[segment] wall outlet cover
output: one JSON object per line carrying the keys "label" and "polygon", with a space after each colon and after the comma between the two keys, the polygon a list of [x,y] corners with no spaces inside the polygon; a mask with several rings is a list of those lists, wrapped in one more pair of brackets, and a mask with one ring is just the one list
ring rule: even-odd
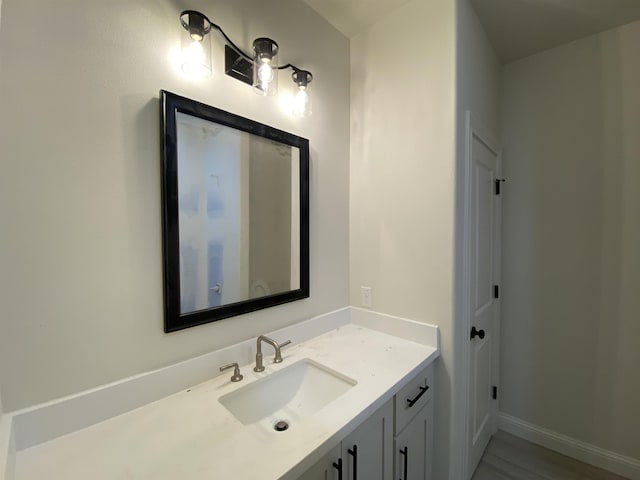
{"label": "wall outlet cover", "polygon": [[361,286],[361,306],[371,308],[372,306],[372,289],[371,287]]}

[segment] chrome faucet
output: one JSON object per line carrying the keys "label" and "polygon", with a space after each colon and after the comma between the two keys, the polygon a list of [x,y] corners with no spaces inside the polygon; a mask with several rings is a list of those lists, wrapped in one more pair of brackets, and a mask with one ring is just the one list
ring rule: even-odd
{"label": "chrome faucet", "polygon": [[291,340],[287,340],[281,344],[270,338],[262,335],[257,338],[257,341],[256,366],[254,368],[254,372],[261,372],[265,370],[263,363],[263,355],[261,349],[261,341],[267,343],[274,347],[275,353],[274,363],[280,363],[283,361],[281,353],[281,348],[291,343]]}
{"label": "chrome faucet", "polygon": [[240,370],[238,363],[233,363],[220,367],[221,372],[231,368],[234,368],[234,372],[232,377],[229,379],[233,382],[238,382],[242,380],[243,379],[243,375],[241,375]]}

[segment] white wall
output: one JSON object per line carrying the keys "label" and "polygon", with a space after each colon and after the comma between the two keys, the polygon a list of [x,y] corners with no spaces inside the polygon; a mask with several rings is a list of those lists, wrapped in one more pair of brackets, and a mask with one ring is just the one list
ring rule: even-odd
{"label": "white wall", "polygon": [[[170,0],[143,0],[135,2],[107,2],[27,0],[3,0],[0,39],[0,155],[3,173],[0,177],[0,217],[3,221],[0,243],[0,303],[4,308],[0,321],[0,379],[5,410],[14,410],[207,352],[348,304],[349,42],[305,4],[296,0],[192,1],[187,5],[208,15],[238,43],[249,50],[253,37],[270,36],[280,42],[282,63],[290,61],[313,72],[314,114],[309,119],[295,119],[278,108],[281,97],[260,98],[246,85],[223,75],[223,42],[214,37],[214,76],[202,82],[183,77],[174,63],[181,32],[178,16],[184,4]],[[311,299],[167,335],[163,333],[163,319],[158,91],[163,88],[311,139]],[[282,72],[280,90],[294,92],[287,72]]]}
{"label": "white wall", "polygon": [[422,1],[413,0],[351,39],[351,154],[350,274],[351,305],[360,306],[360,286],[372,286],[373,310],[439,325],[441,330],[444,367],[439,367],[437,409],[439,422],[436,428],[436,478],[446,478],[448,466],[449,411],[452,350],[454,167],[454,3],[447,0]]}
{"label": "white wall", "polygon": [[[500,65],[497,55],[490,43],[484,29],[469,0],[457,0],[457,8],[456,52],[457,56],[456,85],[457,140],[464,140],[465,112],[470,110],[478,125],[497,141],[500,127],[499,118],[500,109],[499,104]],[[458,152],[465,153],[461,149],[464,142],[458,142]],[[458,160],[465,160],[458,155]]]}
{"label": "white wall", "polygon": [[[499,88],[500,66],[499,61],[473,8],[468,0],[457,0],[456,53],[456,177],[455,295],[456,299],[454,317],[454,357],[458,362],[454,371],[459,372],[465,368],[461,363],[466,361],[463,348],[468,348],[469,338],[463,310],[464,288],[464,273],[463,269],[464,247],[463,241],[464,221],[466,146],[466,112],[471,111],[473,128],[499,145]],[[466,436],[465,406],[467,397],[467,376],[458,372],[453,379],[452,409],[454,413],[451,419],[451,452],[464,452]],[[451,479],[463,478],[465,465],[463,461],[452,461]],[[456,453],[458,460],[462,457],[462,453]]]}
{"label": "white wall", "polygon": [[638,379],[640,325],[639,319],[640,251],[640,134],[640,57],[640,21],[509,64],[502,71],[502,125],[505,183],[503,235],[503,262],[502,383],[501,410],[536,425],[624,455],[640,459],[640,383]]}

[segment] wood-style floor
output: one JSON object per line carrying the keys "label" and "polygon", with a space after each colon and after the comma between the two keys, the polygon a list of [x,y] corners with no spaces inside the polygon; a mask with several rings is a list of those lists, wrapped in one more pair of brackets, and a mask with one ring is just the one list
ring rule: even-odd
{"label": "wood-style floor", "polygon": [[536,445],[501,431],[498,431],[492,438],[472,479],[473,480],[603,480],[627,480],[625,478],[573,459],[548,449]]}

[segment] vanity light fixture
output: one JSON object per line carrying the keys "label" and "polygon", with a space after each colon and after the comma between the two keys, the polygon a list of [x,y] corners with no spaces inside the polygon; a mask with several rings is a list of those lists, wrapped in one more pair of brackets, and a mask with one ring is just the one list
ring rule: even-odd
{"label": "vanity light fixture", "polygon": [[182,55],[182,69],[186,74],[201,77],[207,77],[211,75],[211,43],[209,35],[212,26],[207,17],[196,11],[184,11],[180,16],[180,20],[184,30],[181,41]]}
{"label": "vanity light fixture", "polygon": [[278,62],[279,45],[273,40],[265,37],[255,39],[253,43],[253,55],[247,54],[234,43],[225,33],[220,26],[213,23],[202,13],[187,9],[180,14],[180,20],[184,31],[182,41],[182,69],[185,73],[200,76],[209,76],[212,70],[211,65],[211,47],[208,35],[212,30],[218,32],[225,42],[225,74],[251,85],[256,93],[263,96],[271,96],[277,94],[278,80],[278,71],[289,68],[293,70],[292,78],[298,89],[294,102],[292,114],[301,117],[311,115],[311,105],[308,92],[308,87],[313,78],[312,74],[289,63],[280,66]]}
{"label": "vanity light fixture", "polygon": [[277,92],[278,47],[276,42],[268,38],[259,38],[253,41],[253,49],[254,53],[253,62],[253,86],[257,93],[264,96],[271,95],[275,95]]}
{"label": "vanity light fixture", "polygon": [[294,99],[293,108],[292,112],[295,116],[302,117],[308,116],[312,114],[311,104],[311,100],[309,96],[308,89],[313,77],[309,71],[303,70],[293,70],[292,78],[298,87],[298,91]]}

